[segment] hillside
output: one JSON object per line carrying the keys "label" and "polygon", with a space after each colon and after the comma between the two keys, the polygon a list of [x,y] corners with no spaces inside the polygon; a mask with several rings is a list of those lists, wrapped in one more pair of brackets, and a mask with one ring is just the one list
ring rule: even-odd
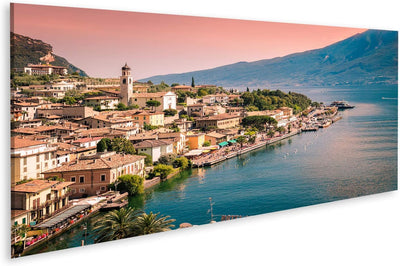
{"label": "hillside", "polygon": [[252,87],[307,86],[364,85],[375,84],[397,84],[398,80],[397,74],[398,56],[398,33],[394,31],[369,30],[320,49],[312,50],[280,57],[252,62],[240,62],[211,69],[183,73],[149,77],[141,81],[150,80],[154,83],[165,82],[169,84],[173,83],[190,84],[192,76],[198,84],[214,84],[226,87]]}
{"label": "hillside", "polygon": [[43,62],[45,59],[50,60],[52,65],[60,66],[64,66],[68,68],[68,73],[78,72],[82,76],[87,76],[87,74],[81,69],[75,66],[70,63],[64,58],[60,56],[53,54],[53,48],[51,45],[44,42],[40,40],[36,40],[26,36],[21,35],[11,32],[10,35],[10,46],[11,68],[21,68],[25,66],[29,63],[36,64]]}

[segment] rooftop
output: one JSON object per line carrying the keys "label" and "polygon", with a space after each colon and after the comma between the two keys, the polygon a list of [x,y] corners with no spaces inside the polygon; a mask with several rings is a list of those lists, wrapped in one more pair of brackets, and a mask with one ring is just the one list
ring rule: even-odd
{"label": "rooftop", "polygon": [[114,154],[111,156],[95,159],[88,159],[73,161],[59,167],[49,170],[43,173],[54,173],[65,172],[78,171],[100,169],[110,169],[114,168],[135,162],[145,158],[144,156],[131,155],[127,154]]}
{"label": "rooftop", "polygon": [[53,186],[54,186],[61,182],[60,181],[40,180],[32,180],[32,181],[22,184],[16,186],[11,188],[11,191],[17,192],[21,192],[36,193],[41,191],[52,187]]}
{"label": "rooftop", "polygon": [[167,139],[165,140],[146,140],[133,145],[136,148],[145,148],[154,147],[158,147],[166,145],[169,145],[173,143],[173,141]]}
{"label": "rooftop", "polygon": [[41,141],[28,139],[20,136],[14,136],[16,137],[11,137],[11,149],[16,149],[21,148],[34,146],[41,145],[45,145],[48,143]]}

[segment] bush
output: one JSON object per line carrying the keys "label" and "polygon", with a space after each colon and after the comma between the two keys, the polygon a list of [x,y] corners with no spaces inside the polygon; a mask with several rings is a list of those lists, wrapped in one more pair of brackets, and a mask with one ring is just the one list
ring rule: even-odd
{"label": "bush", "polygon": [[164,109],[164,114],[166,117],[173,116],[177,114],[177,110],[173,109],[166,109],[165,111]]}
{"label": "bush", "polygon": [[130,196],[132,196],[138,194],[142,194],[144,191],[144,187],[143,182],[144,184],[144,178],[137,175],[125,174],[127,175],[123,175],[118,178],[119,183],[117,183],[117,189],[122,192],[128,192]]}
{"label": "bush", "polygon": [[208,147],[212,145],[211,144],[210,141],[205,141],[203,144],[204,147]]}
{"label": "bush", "polygon": [[153,176],[160,176],[161,179],[163,179],[167,178],[168,175],[173,172],[173,167],[169,165],[159,164],[156,166],[155,166],[151,174]]}
{"label": "bush", "polygon": [[146,156],[145,160],[145,164],[146,166],[150,166],[153,165],[152,156],[145,153],[139,153],[138,155],[142,156]]}
{"label": "bush", "polygon": [[176,169],[177,168],[185,169],[189,167],[189,162],[187,158],[182,156],[182,157],[177,158],[173,163],[173,165]]}
{"label": "bush", "polygon": [[159,158],[158,162],[161,164],[168,165],[172,165],[176,158],[176,155],[174,154],[165,154],[167,155],[163,155]]}

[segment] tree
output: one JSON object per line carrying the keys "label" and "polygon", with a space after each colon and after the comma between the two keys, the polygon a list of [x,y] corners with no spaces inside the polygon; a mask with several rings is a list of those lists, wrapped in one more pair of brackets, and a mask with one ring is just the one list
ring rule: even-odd
{"label": "tree", "polygon": [[144,213],[138,217],[137,218],[135,224],[135,229],[137,234],[140,235],[144,235],[161,232],[169,231],[171,227],[175,227],[172,223],[176,220],[172,219],[170,219],[169,220],[170,216],[158,217],[159,213],[154,214],[151,212],[148,214]]}
{"label": "tree", "polygon": [[123,111],[128,109],[126,105],[122,103],[118,103],[117,108],[118,111]]}
{"label": "tree", "polygon": [[76,103],[77,102],[76,98],[75,98],[71,96],[66,96],[63,98],[63,102],[64,102],[68,105],[72,105]]}
{"label": "tree", "polygon": [[181,168],[182,170],[185,169],[189,167],[189,162],[187,158],[183,156],[178,158],[173,162],[173,166],[176,168]]}
{"label": "tree", "polygon": [[105,140],[105,138],[101,139],[97,144],[97,152],[105,152],[103,151],[107,150],[107,144]]}
{"label": "tree", "polygon": [[153,109],[161,105],[161,103],[159,101],[155,100],[150,100],[146,102],[146,106],[151,107]]}
{"label": "tree", "polygon": [[267,134],[271,139],[275,134],[275,130],[271,129],[270,129]]}
{"label": "tree", "polygon": [[205,141],[203,144],[204,147],[209,147],[211,145],[210,141]]}
{"label": "tree", "polygon": [[144,187],[143,182],[144,184],[144,178],[137,175],[125,174],[127,175],[122,175],[118,178],[119,182],[117,184],[117,189],[122,192],[128,192],[130,196],[133,196],[138,194],[142,194],[144,191]]}
{"label": "tree", "polygon": [[192,87],[194,88],[195,86],[194,77],[192,77],[191,86]]}
{"label": "tree", "polygon": [[173,167],[169,165],[159,164],[153,168],[153,171],[152,176],[160,176],[161,179],[165,179],[169,174],[173,172]]}
{"label": "tree", "polygon": [[244,143],[248,142],[247,141],[246,137],[242,136],[239,136],[236,140],[240,145],[242,149]]}
{"label": "tree", "polygon": [[173,109],[167,109],[163,111],[165,116],[168,117],[173,116],[177,114],[177,110]]}
{"label": "tree", "polygon": [[260,131],[265,130],[265,127],[268,126],[268,127],[272,125],[272,126],[276,126],[277,125],[277,121],[273,118],[269,116],[249,116],[244,118],[243,117],[242,124],[243,126],[248,127],[254,127],[258,129]]}
{"label": "tree", "polygon": [[280,134],[281,134],[285,132],[285,128],[281,126],[282,127],[278,127],[277,130]]}
{"label": "tree", "polygon": [[112,150],[117,152],[118,153],[135,154],[135,149],[132,143],[128,140],[124,138],[123,138],[118,137],[111,140],[111,144]]}
{"label": "tree", "polygon": [[256,140],[256,136],[254,135],[253,135],[249,137],[248,142],[252,144],[254,144]]}
{"label": "tree", "polygon": [[176,155],[172,153],[171,154],[167,154],[160,156],[159,160],[157,161],[161,164],[168,165],[172,165],[176,158]]}
{"label": "tree", "polygon": [[146,166],[150,166],[153,165],[152,156],[148,154],[144,153],[139,153],[138,155],[142,156],[146,156],[145,160],[145,164]]}
{"label": "tree", "polygon": [[109,212],[100,219],[95,222],[93,230],[95,230],[97,237],[95,240],[96,243],[101,242],[120,239],[124,238],[138,235],[136,228],[136,221],[138,217],[143,212],[130,207],[124,208],[118,210],[114,210]]}

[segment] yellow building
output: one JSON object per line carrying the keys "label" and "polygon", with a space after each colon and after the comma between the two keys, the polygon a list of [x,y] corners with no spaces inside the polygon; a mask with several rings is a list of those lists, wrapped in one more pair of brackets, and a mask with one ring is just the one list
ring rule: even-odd
{"label": "yellow building", "polygon": [[14,185],[19,181],[30,179],[42,178],[43,176],[41,172],[52,169],[52,168],[56,167],[56,153],[57,147],[51,146],[46,142],[28,139],[21,136],[11,137],[11,184]]}
{"label": "yellow building", "polygon": [[188,145],[190,150],[194,149],[198,149],[202,147],[205,141],[205,134],[203,133],[199,133],[201,134],[187,134],[186,137],[187,141],[187,145]]}
{"label": "yellow building", "polygon": [[28,224],[32,222],[39,222],[44,219],[48,218],[53,214],[62,210],[68,207],[70,191],[69,186],[75,182],[67,182],[44,180],[33,180],[23,184],[17,185],[11,189],[12,224]]}

